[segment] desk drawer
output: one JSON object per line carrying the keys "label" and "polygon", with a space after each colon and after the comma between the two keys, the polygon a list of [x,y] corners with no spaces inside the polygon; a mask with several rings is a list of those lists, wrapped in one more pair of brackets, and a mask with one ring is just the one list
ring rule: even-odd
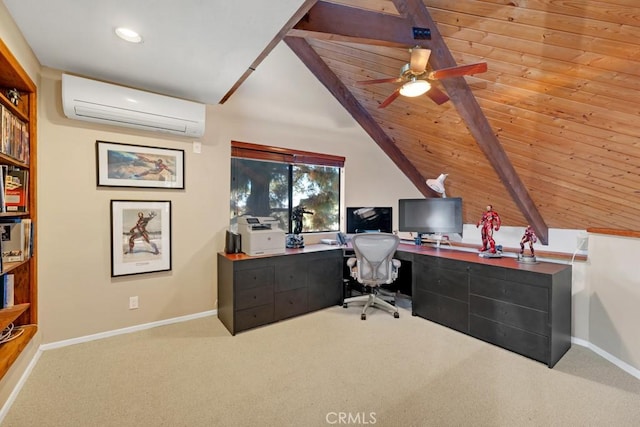
{"label": "desk drawer", "polygon": [[273,322],[274,318],[273,314],[274,314],[273,304],[269,304],[242,310],[236,311],[235,316],[235,332],[238,332]]}
{"label": "desk drawer", "polygon": [[306,263],[287,263],[283,265],[276,265],[275,274],[276,279],[275,282],[275,291],[278,292],[301,288],[305,288],[307,285],[307,267]]}
{"label": "desk drawer", "polygon": [[543,287],[508,281],[480,276],[470,275],[470,293],[489,298],[520,305],[542,311],[548,311],[549,302],[548,289]]}
{"label": "desk drawer", "polygon": [[470,335],[480,339],[547,364],[549,357],[549,341],[548,337],[536,334],[503,324],[494,322],[474,315],[470,315]]}
{"label": "desk drawer", "polygon": [[238,291],[236,294],[235,309],[240,310],[251,307],[254,307],[266,304],[273,304],[274,292],[272,283],[271,285],[267,286],[256,287]]}
{"label": "desk drawer", "polygon": [[536,310],[516,305],[482,297],[470,295],[470,313],[487,319],[519,328],[527,331],[546,336],[549,336],[548,317],[548,313],[543,311]]}
{"label": "desk drawer", "polygon": [[416,290],[413,296],[412,307],[413,314],[436,322],[443,325],[468,334],[469,305],[461,301],[433,293],[420,290]]}
{"label": "desk drawer", "polygon": [[469,289],[468,282],[468,275],[466,271],[451,270],[436,268],[429,269],[428,275],[424,276],[417,274],[415,278],[416,289],[431,292],[462,301],[468,302]]}
{"label": "desk drawer", "polygon": [[274,266],[266,266],[263,267],[240,270],[235,273],[235,289],[236,291],[258,287],[263,286],[273,286],[274,280]]}
{"label": "desk drawer", "polygon": [[308,295],[306,287],[289,291],[276,293],[275,296],[275,312],[274,316],[276,320],[284,319],[305,313],[308,311],[308,306],[307,301]]}

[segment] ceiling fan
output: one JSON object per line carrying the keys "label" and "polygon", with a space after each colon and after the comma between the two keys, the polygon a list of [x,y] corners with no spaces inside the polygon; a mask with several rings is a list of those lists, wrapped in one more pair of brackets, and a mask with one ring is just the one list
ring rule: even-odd
{"label": "ceiling fan", "polygon": [[410,62],[402,67],[399,77],[362,81],[355,82],[359,85],[364,85],[384,83],[404,83],[398,88],[377,107],[384,108],[390,104],[400,95],[411,97],[415,97],[426,93],[436,104],[440,105],[449,100],[448,95],[441,90],[433,86],[429,81],[441,80],[447,78],[471,75],[488,71],[486,62],[458,66],[436,70],[428,71],[427,67],[431,50],[419,47],[415,47],[410,50],[411,55]]}

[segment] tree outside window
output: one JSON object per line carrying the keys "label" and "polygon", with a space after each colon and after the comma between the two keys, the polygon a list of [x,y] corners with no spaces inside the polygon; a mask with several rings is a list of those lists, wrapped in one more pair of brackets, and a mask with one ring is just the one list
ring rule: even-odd
{"label": "tree outside window", "polygon": [[304,215],[302,232],[327,232],[339,230],[340,195],[340,167],[308,164],[294,164],[233,157],[231,161],[231,200],[230,213],[231,217],[246,215],[261,217],[274,217],[279,220],[281,228],[288,233],[294,232],[291,217],[292,210],[298,206],[304,206],[305,210],[313,213],[313,215]]}

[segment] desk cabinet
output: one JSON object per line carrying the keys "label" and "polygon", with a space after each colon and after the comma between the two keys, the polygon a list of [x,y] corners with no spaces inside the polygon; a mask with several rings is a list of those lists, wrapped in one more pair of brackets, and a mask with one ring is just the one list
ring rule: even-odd
{"label": "desk cabinet", "polygon": [[252,257],[242,256],[239,260],[221,253],[218,255],[218,317],[232,334],[341,303],[342,279],[342,252],[338,249],[306,253],[303,252],[264,257]]}
{"label": "desk cabinet", "polygon": [[460,259],[449,259],[445,257],[413,254],[414,273],[412,309],[414,314],[541,362],[552,368],[571,346],[571,266],[544,263],[521,265],[512,260],[492,260],[497,265]]}
{"label": "desk cabinet", "polygon": [[414,288],[412,292],[412,305],[413,313],[461,332],[468,333],[469,292],[467,267],[458,262],[436,257],[416,256],[413,267],[415,272]]}
{"label": "desk cabinet", "polygon": [[482,265],[472,265],[469,269],[470,294],[469,321],[470,335],[547,364],[551,368],[570,347],[571,329],[571,268],[566,268],[552,274],[547,274]]}

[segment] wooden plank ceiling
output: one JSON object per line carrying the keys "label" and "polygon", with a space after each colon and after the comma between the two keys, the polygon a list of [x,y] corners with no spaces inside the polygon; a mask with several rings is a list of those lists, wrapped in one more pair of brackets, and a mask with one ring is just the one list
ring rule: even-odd
{"label": "wooden plank ceiling", "polygon": [[[446,195],[464,198],[464,223],[475,223],[488,203],[494,205],[505,225],[524,226],[530,222],[546,242],[547,228],[583,229],[596,227],[638,230],[637,219],[640,206],[640,16],[635,0],[564,1],[554,0],[482,0],[474,1],[420,0],[338,0],[317,2],[284,40],[413,182],[428,197],[435,196],[423,182],[447,172]],[[429,64],[434,70],[453,65],[487,62],[488,72],[434,82],[451,100],[438,106],[425,95],[415,98],[399,97],[384,109],[377,108],[399,85],[394,83],[359,86],[356,81],[396,77],[410,58],[409,47],[419,45],[433,50]],[[432,40],[413,40],[413,26],[432,26]]]}

